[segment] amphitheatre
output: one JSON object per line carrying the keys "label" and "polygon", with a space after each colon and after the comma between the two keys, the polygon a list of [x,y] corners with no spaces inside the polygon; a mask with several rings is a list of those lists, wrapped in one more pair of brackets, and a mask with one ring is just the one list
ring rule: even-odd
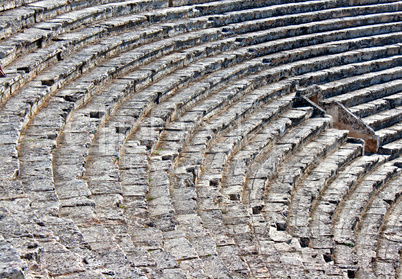
{"label": "amphitheatre", "polygon": [[163,278],[402,278],[402,86],[402,0],[131,0],[0,0],[0,63],[6,75],[0,79],[0,278],[85,278]]}

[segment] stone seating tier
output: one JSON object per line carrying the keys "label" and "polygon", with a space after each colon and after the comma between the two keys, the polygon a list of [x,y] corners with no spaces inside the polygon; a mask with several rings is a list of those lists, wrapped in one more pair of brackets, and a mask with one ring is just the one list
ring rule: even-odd
{"label": "stone seating tier", "polygon": [[[400,182],[401,170],[400,79],[401,2],[396,0],[333,1],[191,0],[147,1],[77,1],[0,1],[0,60],[8,77],[0,78],[0,153],[3,160],[0,172],[0,278],[312,278],[397,277],[400,272]],[[345,130],[333,129],[337,122],[322,109],[334,102],[343,103],[348,113],[372,129],[379,142],[378,154],[364,155],[366,143]]]}

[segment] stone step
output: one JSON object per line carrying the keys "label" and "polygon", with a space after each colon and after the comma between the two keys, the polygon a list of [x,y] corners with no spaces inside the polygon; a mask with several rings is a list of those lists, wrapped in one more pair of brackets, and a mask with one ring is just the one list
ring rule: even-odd
{"label": "stone step", "polygon": [[[195,9],[199,11],[203,15],[213,15],[219,13],[219,14],[228,12],[244,10],[245,9],[250,9],[259,7],[263,7],[267,5],[271,5],[275,3],[275,1],[266,1],[260,0],[254,1],[246,0],[248,1],[234,0],[235,1],[229,0],[225,0],[223,1],[216,1],[208,2],[200,4],[195,4]],[[288,0],[280,0],[284,3],[290,2]]]}
{"label": "stone step", "polygon": [[[379,150],[379,152],[383,153],[384,154],[388,154],[392,156],[393,157],[397,157],[401,155],[402,153],[402,139],[397,139],[392,142],[381,146]],[[399,134],[399,127],[398,129],[398,136]]]}
{"label": "stone step", "polygon": [[399,140],[401,138],[402,130],[402,124],[401,126],[400,122],[389,127],[382,129],[376,131],[376,135],[378,135],[380,140],[380,145],[383,146],[392,142],[395,141]]}
{"label": "stone step", "polygon": [[310,242],[309,246],[316,249],[321,249],[325,248],[330,249],[334,247],[334,240],[332,237],[332,221],[335,211],[339,204],[346,196],[351,188],[362,178],[374,168],[384,163],[386,156],[380,155],[374,155],[370,156],[364,156],[357,159],[347,165],[345,169],[338,173],[337,177],[329,184],[320,191],[319,198],[315,199],[310,214],[311,220],[309,226],[309,231],[306,237],[310,237]]}
{"label": "stone step", "polygon": [[[389,217],[388,213],[394,204],[400,203],[401,187],[401,174],[380,188],[376,195],[373,196],[364,211],[363,217],[362,218],[357,225],[356,240],[356,245],[354,249],[356,252],[357,260],[360,267],[356,274],[358,276],[376,277],[375,268],[376,262],[379,266],[381,265],[380,258],[378,258],[381,254],[377,255],[377,250],[380,254],[382,250],[378,250],[378,241],[380,234],[380,228]],[[392,245],[396,248],[401,245]]]}
{"label": "stone step", "polygon": [[300,244],[304,247],[308,246],[308,227],[310,219],[309,215],[313,202],[317,198],[317,194],[329,183],[333,180],[342,169],[358,157],[362,155],[363,147],[361,143],[345,143],[336,150],[318,163],[318,166],[311,171],[308,176],[303,179],[297,186],[296,190],[290,204],[286,229],[288,233],[295,237],[300,238]]}
{"label": "stone step", "polygon": [[[290,15],[294,13],[300,13],[304,12],[317,11],[322,5],[326,5],[326,9],[332,8],[336,8],[335,4],[325,0],[324,1],[302,2],[287,1],[283,1],[273,2],[266,6],[262,7],[247,9],[236,11],[229,11],[222,14],[218,14],[211,16],[211,21],[212,19],[215,25],[226,25],[229,23],[237,23],[240,21],[253,21],[247,26],[258,25],[257,21],[263,19],[268,20],[268,18],[280,17],[284,17]],[[241,33],[250,32],[257,29],[251,28],[246,31]],[[231,31],[231,27],[228,27],[227,31]],[[309,21],[308,18],[304,20]]]}
{"label": "stone step", "polygon": [[385,163],[362,178],[362,180],[353,187],[343,201],[341,202],[336,210],[333,220],[333,232],[335,244],[334,257],[337,264],[347,266],[353,266],[353,262],[351,258],[347,259],[344,253],[346,248],[344,246],[352,248],[355,244],[355,235],[356,225],[362,218],[362,214],[371,197],[375,195],[378,190],[394,178],[400,174],[400,170],[393,161]]}
{"label": "stone step", "polygon": [[386,128],[395,124],[399,123],[402,118],[402,106],[398,106],[398,107],[391,109],[372,115],[362,118],[363,121],[372,128],[376,131],[382,129]]}

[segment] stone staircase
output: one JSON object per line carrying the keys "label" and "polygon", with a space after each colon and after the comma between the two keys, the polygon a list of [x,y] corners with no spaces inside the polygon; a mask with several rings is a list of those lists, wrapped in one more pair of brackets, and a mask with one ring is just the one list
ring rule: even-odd
{"label": "stone staircase", "polygon": [[[400,274],[401,232],[400,228],[401,124],[401,28],[402,2],[365,0],[263,1],[140,0],[114,1],[0,1],[0,61],[8,77],[0,78],[0,152],[3,163],[0,168],[0,278],[356,278],[397,278]],[[372,154],[363,152],[369,143],[356,137],[353,131],[338,128],[338,121],[325,110],[334,103],[345,107],[345,111],[366,125],[378,139],[378,150]]]}

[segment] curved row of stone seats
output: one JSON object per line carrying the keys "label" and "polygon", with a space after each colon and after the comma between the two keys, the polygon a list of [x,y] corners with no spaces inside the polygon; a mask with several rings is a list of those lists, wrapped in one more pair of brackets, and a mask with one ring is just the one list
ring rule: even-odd
{"label": "curved row of stone seats", "polygon": [[[42,38],[36,38],[26,41],[26,47],[21,47],[21,39],[9,40],[9,46],[3,42],[2,46],[6,49],[6,53],[2,60],[3,64],[13,63],[6,70],[9,76],[3,80],[2,99],[7,97],[34,77],[44,69],[53,65],[61,60],[65,59],[76,51],[89,44],[99,42],[101,38],[110,36],[118,31],[122,32],[127,28],[135,28],[142,25],[149,25],[151,16],[155,16],[159,12],[149,13],[139,15],[125,17],[120,21],[112,20],[101,23],[95,23],[90,27],[84,29],[68,33],[52,39],[57,41],[47,46],[40,43],[41,49],[37,50],[30,54],[26,53],[39,46],[37,40]],[[139,45],[154,41],[159,38],[167,36],[167,31],[171,36],[178,35],[180,28],[176,31],[170,30],[176,26],[168,26],[156,26],[152,29],[149,28],[136,31],[131,34],[127,34],[116,41],[116,39],[103,40],[103,45],[108,45],[109,49],[106,48],[103,52],[112,51],[116,54],[120,51],[127,50]],[[60,32],[64,32],[75,22],[71,18],[71,22],[67,21],[64,25],[58,22],[54,22],[55,27],[44,29],[49,40]],[[135,12],[135,6],[128,5],[127,3],[120,3],[108,14],[103,16],[108,17],[124,14]],[[183,16],[183,14],[191,14],[192,8],[183,9],[172,8],[168,9],[172,15],[161,21]],[[200,25],[205,27],[205,19],[204,24],[195,21],[192,25]],[[23,54],[27,54],[20,59],[15,60],[17,56]],[[167,11],[160,11],[161,15],[166,15]],[[125,7],[125,13],[123,12],[121,7]],[[89,19],[94,18],[86,15]],[[104,10],[108,12],[107,6]],[[37,32],[40,36],[44,35]],[[57,33],[54,29],[58,29]]]}
{"label": "curved row of stone seats", "polygon": [[[380,151],[395,156],[400,153],[401,147],[391,142],[399,140],[401,135],[400,122],[401,118],[399,82],[398,80],[401,76],[400,67],[396,67],[383,70],[378,72],[370,73],[357,77],[342,79],[323,86],[328,86],[331,91],[335,90],[341,94],[346,91],[345,96],[333,97],[323,101],[329,103],[337,99],[347,103],[353,102],[358,96],[362,96],[362,104],[349,106],[350,111],[360,118],[365,123],[372,128],[379,137]],[[382,145],[390,144],[388,148],[383,148]],[[378,92],[380,96],[379,98],[374,94]],[[368,92],[374,92],[368,97]],[[353,94],[360,94],[356,96],[351,97]],[[369,87],[360,89],[365,87],[369,84]],[[349,89],[354,91],[349,93]],[[396,90],[396,94],[391,93]],[[387,90],[383,90],[386,86]]]}
{"label": "curved row of stone seats", "polygon": [[[328,12],[331,12],[333,19],[344,17],[347,17],[380,13],[394,12],[400,9],[398,3],[390,3],[382,4],[378,3],[374,6],[363,2],[343,5],[328,1],[314,1],[310,3],[306,2],[291,2],[285,6],[285,3],[275,3],[275,5],[268,7],[261,7],[257,9],[244,10],[233,12],[227,12],[223,15],[215,15],[212,22],[216,25],[226,25],[229,23],[234,23],[246,20],[251,22],[248,26],[249,29],[243,29],[242,33],[247,33],[251,31],[259,30],[264,26],[271,24],[276,27],[278,27],[278,21],[285,19],[283,22],[282,26],[288,25],[305,23],[318,20],[329,19]],[[307,13],[304,17],[293,16],[290,14],[295,13]],[[317,11],[321,10],[317,13],[313,14],[307,12]],[[257,21],[258,19],[262,19],[262,21]],[[230,28],[226,30],[230,31]]]}
{"label": "curved row of stone seats", "polygon": [[[112,1],[108,0],[98,1],[93,1],[89,2],[80,0],[73,0],[66,2],[53,1],[45,0],[0,0],[0,12],[11,10],[22,7],[26,9],[26,14],[29,14],[29,9],[35,7],[39,7],[43,9],[35,9],[36,17],[41,18],[43,13],[47,14],[50,13],[54,13],[59,14],[69,10],[78,9],[83,7],[87,7],[89,5],[98,5],[108,3]],[[118,2],[115,0],[113,2]]]}
{"label": "curved row of stone seats", "polygon": [[[374,168],[384,163],[386,156],[380,155],[374,155],[372,156],[365,156],[357,159],[345,167],[345,169],[341,171],[331,183],[321,186],[320,194],[318,198],[314,200],[310,214],[311,218],[309,235],[305,235],[305,237],[310,237],[310,246],[316,248],[332,248],[333,242],[331,231],[331,221],[337,207],[342,200],[348,193],[349,189],[358,183],[359,179],[363,178],[366,174]],[[309,214],[307,211],[305,214]]]}
{"label": "curved row of stone seats", "polygon": [[[77,37],[71,42],[71,35],[66,38],[70,38],[70,40],[60,42],[49,49],[48,53],[49,57],[43,53],[45,51],[40,51],[37,55],[36,54],[37,58],[30,58],[25,59],[26,62],[22,61],[22,66],[19,60],[18,67],[14,70],[11,69],[11,72],[21,70],[31,72],[28,76],[25,74],[23,80],[24,80],[35,74],[36,74],[35,68],[39,66],[38,63],[40,63],[39,69],[43,68],[49,64],[49,59],[51,58],[55,61],[57,61],[69,53],[67,52],[71,50],[71,46],[77,43]],[[91,33],[90,39],[93,40],[93,37],[99,36],[99,34],[110,33],[114,28],[110,26],[110,23],[106,23],[100,28],[97,27],[89,31],[90,35]],[[13,87],[13,91],[22,85],[15,84],[17,85],[12,86],[15,82],[12,81],[16,79],[19,80],[22,78],[17,76],[18,77],[11,77],[8,86]],[[150,14],[145,14],[145,17],[135,17],[136,25],[140,22],[144,23],[145,18],[151,18]],[[385,15],[380,17],[380,21],[386,21],[389,17]],[[88,32],[85,32],[80,34],[85,36],[83,37],[88,39]],[[178,10],[178,15],[183,15],[182,9]],[[129,16],[129,23],[132,24],[133,19]],[[384,11],[388,11],[390,7],[385,7]],[[43,65],[39,62],[44,59],[45,58]],[[165,12],[161,11],[160,14],[165,14]],[[189,11],[192,9],[186,8],[188,9],[184,11]],[[123,25],[128,23],[123,21]],[[361,7],[361,10],[364,10],[364,7]],[[121,23],[117,25],[121,27]],[[106,31],[105,30],[105,25],[107,26]],[[11,59],[14,55],[10,55]],[[328,13],[327,16],[332,14]],[[78,35],[81,33],[78,31]],[[32,60],[34,62],[32,65]],[[360,10],[358,9],[357,13]],[[10,93],[9,92],[6,96]],[[113,20],[112,23],[113,26]],[[357,12],[352,12],[355,13]],[[361,24],[363,23],[358,23]]]}
{"label": "curved row of stone seats", "polygon": [[[275,178],[266,183],[267,184],[263,187],[268,189],[263,196],[256,196],[251,203],[252,205],[259,202],[263,198],[264,204],[259,206],[264,209],[262,211],[266,219],[271,220],[275,223],[277,228],[285,228],[289,209],[287,207],[290,202],[292,193],[294,192],[299,179],[310,169],[314,167],[314,163],[322,158],[329,152],[343,143],[346,139],[348,132],[339,130],[328,130],[316,139],[304,145],[299,152],[295,152],[289,160],[275,172]],[[287,142],[281,141],[282,144],[290,144],[293,142]]]}
{"label": "curved row of stone seats", "polygon": [[[383,112],[390,109],[394,109],[400,106],[400,98],[402,87],[401,88],[402,82],[398,79],[397,79],[352,91],[344,94],[323,100],[324,103],[328,103],[337,101],[345,105],[354,114],[359,117],[367,117],[371,115],[374,115],[379,112]],[[379,130],[376,130],[376,133],[379,137],[380,145],[380,149],[389,154],[392,154],[393,150],[397,150],[397,144],[391,143],[399,140],[401,135],[401,125],[396,121],[392,121],[392,116],[390,122],[396,122],[388,127],[383,127]],[[390,143],[395,146],[396,148],[385,148],[383,147]]]}
{"label": "curved row of stone seats", "polygon": [[[361,118],[363,118],[374,114],[380,112],[394,108],[400,105],[400,100],[401,94],[399,90],[395,94],[384,96],[379,99],[375,99],[374,100],[375,96],[373,96],[371,101],[357,105],[351,106],[349,108],[352,113]],[[396,87],[392,88],[393,84],[397,84],[401,81],[397,79],[387,83],[383,83],[379,85],[384,87],[382,91],[385,91],[384,86],[388,86],[385,88],[391,87],[388,92]]]}
{"label": "curved row of stone seats", "polygon": [[[317,85],[320,93],[320,97],[325,98],[329,98],[334,96],[334,94],[342,94],[351,90],[357,90],[362,88],[389,81],[399,79],[401,74],[400,73],[401,67],[399,67],[400,63],[399,49],[393,54],[395,55],[388,58],[379,59],[375,61],[370,61],[364,64],[362,62],[361,67],[355,67],[355,72],[354,77],[348,77],[348,73],[334,73],[332,79],[337,78],[322,85]],[[357,56],[359,53],[355,52]]]}
{"label": "curved row of stone seats", "polygon": [[[396,274],[396,265],[395,267],[388,265],[389,270],[384,270],[382,265],[381,256],[382,258],[381,250],[378,250],[378,239],[380,232],[381,225],[390,217],[387,214],[389,210],[396,202],[400,204],[401,188],[401,174],[399,176],[382,187],[380,191],[373,197],[364,212],[364,216],[358,224],[358,230],[356,234],[356,244],[355,249],[358,262],[361,263],[361,267],[357,272],[357,277],[365,276],[373,278],[380,276],[384,273]],[[402,249],[400,243],[396,243],[388,248],[390,249]],[[400,236],[400,232],[396,235]],[[375,253],[378,251],[379,254]]]}
{"label": "curved row of stone seats", "polygon": [[[362,120],[375,130],[378,130],[390,127],[391,126],[400,122],[401,118],[401,106],[396,106],[396,107],[388,109],[389,110],[379,112],[362,118]],[[396,99],[399,101],[400,96],[396,96]]]}
{"label": "curved row of stone seats", "polygon": [[39,104],[40,104],[40,103],[39,102]]}
{"label": "curved row of stone seats", "polygon": [[[10,77],[11,81],[6,82],[6,88],[3,88],[3,91],[6,91],[4,98],[10,94],[16,89],[23,84],[19,84],[23,80],[29,79],[31,76],[36,74],[35,68],[39,66],[39,70],[49,65],[49,57],[45,56],[46,58],[43,64],[37,65],[44,57],[44,53],[40,52],[35,56],[39,56],[38,58],[32,57],[28,57],[24,60],[27,62],[21,61],[19,61],[17,69],[21,69],[30,73],[24,75],[25,77],[21,80],[21,78],[17,76],[18,77]],[[57,44],[52,48],[50,48],[50,57],[54,57],[50,60],[58,61],[61,57],[66,55],[62,53],[64,49],[69,49],[72,47],[68,47],[72,42],[67,39],[67,45],[63,44]],[[12,88],[11,92],[7,92],[8,87]],[[74,44],[78,41],[74,40]],[[99,30],[95,31],[99,33]],[[22,62],[22,66],[21,63]]]}
{"label": "curved row of stone seats", "polygon": [[[231,156],[231,151],[237,150],[236,143],[241,137],[245,141],[250,135],[244,134],[254,127],[249,125],[254,121],[261,122],[261,116],[268,112],[266,122],[272,117],[270,110],[280,109],[280,105],[275,105],[275,101],[268,105],[268,111],[263,109],[252,117],[242,122],[237,129],[235,126],[228,134],[224,134],[217,140],[218,144],[213,144],[211,148],[206,153],[206,157],[202,167],[202,173],[198,182],[199,192],[198,199],[200,200],[198,209],[202,211],[202,216],[210,231],[214,236],[216,242],[220,246],[218,250],[225,258],[226,262],[233,266],[232,269],[237,272],[251,272],[247,275],[251,276],[253,271],[248,270],[242,261],[246,262],[248,266],[252,266],[256,264],[256,259],[252,255],[258,250],[250,237],[246,236],[251,234],[247,224],[248,214],[246,209],[233,204],[228,200],[234,200],[242,193],[231,193],[231,196],[222,196],[220,192],[220,188],[222,176],[221,172],[225,164],[226,159]],[[262,268],[262,263],[259,276],[267,277],[269,273],[266,267]],[[228,256],[235,253],[243,259],[238,258],[234,263],[235,258]],[[220,139],[224,140],[228,145],[219,145]],[[213,162],[208,160],[208,156],[214,158]],[[211,203],[211,196],[215,202]],[[261,258],[259,262],[265,262]],[[235,148],[230,148],[233,144]],[[219,220],[218,225],[215,220]],[[189,150],[196,148],[195,146]]]}
{"label": "curved row of stone seats", "polygon": [[2,30],[0,34],[0,39],[10,39],[2,42],[2,64],[6,65],[10,63],[11,59],[20,54],[24,54],[36,48],[41,48],[47,45],[57,35],[107,18],[126,15],[168,6],[166,1],[147,1],[142,1],[70,1],[68,3],[57,1],[39,1],[17,9],[13,9],[2,13],[1,18]]}
{"label": "curved row of stone seats", "polygon": [[356,244],[355,232],[358,227],[357,225],[363,217],[364,210],[372,197],[376,195],[376,192],[394,178],[400,175],[401,170],[395,165],[396,161],[390,161],[381,165],[377,168],[363,177],[361,181],[352,187],[350,189],[346,198],[342,200],[335,212],[333,220],[333,237],[335,244],[334,254],[335,262],[339,265],[343,265],[349,267],[353,267],[355,257],[351,256],[352,247]]}
{"label": "curved row of stone seats", "polygon": [[[29,24],[19,26],[20,29],[24,29],[24,33],[15,36],[8,42],[2,44],[2,61],[3,65],[8,65],[18,55],[24,54],[31,51],[36,48],[43,48],[53,39],[60,40],[57,35],[76,29],[82,25],[86,26],[92,23],[97,27],[96,21],[107,19],[111,17],[122,16],[133,13],[138,14],[134,18],[136,26],[141,18],[150,23],[177,19],[183,17],[189,17],[220,13],[228,10],[232,11],[236,8],[248,9],[256,7],[264,6],[271,3],[256,1],[250,1],[246,3],[238,1],[221,1],[209,4],[204,3],[194,6],[180,7],[184,5],[195,4],[190,2],[175,3],[179,8],[162,9],[159,11],[140,13],[144,11],[157,9],[167,7],[168,3],[165,1],[130,1],[113,3],[101,2],[105,5],[98,5],[101,3],[91,1],[91,5],[95,6],[61,15],[62,13],[79,8],[83,8],[87,7],[89,3],[85,1],[74,3],[69,2],[68,5],[60,2],[48,1],[41,1],[31,5],[32,10],[37,6],[49,12],[56,10],[56,14],[52,14],[53,19],[37,15],[35,19]],[[28,18],[36,13],[34,11],[23,7],[22,18]],[[111,32],[110,27],[109,30],[91,30],[103,35],[106,31]],[[5,21],[10,25],[11,20],[4,15]],[[17,30],[11,30],[9,34],[15,34]],[[38,23],[30,29],[26,29],[35,23]],[[120,22],[119,27],[121,28],[124,23]],[[14,16],[17,12],[14,8],[13,12]],[[17,22],[22,22],[21,18],[18,18]],[[11,26],[15,29],[15,24]],[[2,29],[6,32],[7,28]]]}
{"label": "curved row of stone seats", "polygon": [[[336,131],[338,138],[334,135],[334,130],[324,130],[317,138],[306,144],[301,144],[299,151],[293,154],[310,154],[301,162],[295,162],[298,167],[294,167],[295,172],[291,173],[285,171],[290,162],[284,162],[276,166],[277,170],[274,174],[274,178],[278,175],[271,184],[270,180],[264,181],[257,179],[253,180],[253,187],[257,185],[254,195],[254,204],[258,206],[252,207],[254,219],[252,223],[256,233],[256,237],[262,245],[259,247],[262,254],[266,255],[268,261],[273,263],[274,269],[274,276],[280,277],[287,276],[297,276],[297,274],[304,273],[310,276],[328,276],[331,274],[341,274],[341,271],[336,267],[327,264],[323,261],[321,256],[316,255],[312,259],[308,251],[302,248],[304,244],[297,239],[295,239],[285,232],[288,228],[286,219],[291,217],[290,212],[292,211],[291,202],[293,195],[299,188],[297,184],[298,179],[303,180],[303,176],[310,173],[303,173],[303,169],[314,167],[314,157],[327,148],[331,149],[330,145],[337,141],[343,132]],[[336,144],[336,152],[330,153],[329,158],[333,155],[351,148],[353,152],[348,152],[347,156],[363,148],[360,146],[349,146],[349,144],[342,144],[342,140]],[[283,152],[277,152],[273,151],[272,161],[279,161],[282,156]],[[275,167],[275,162],[266,162],[265,163],[269,171]],[[317,145],[323,145],[318,148],[317,152],[311,152],[310,147]],[[294,157],[290,156],[288,160],[292,161]],[[283,265],[282,271],[278,268]],[[284,180],[278,183],[278,179]],[[323,161],[328,157],[323,157]],[[319,157],[317,161],[321,162]],[[291,183],[295,183],[293,187]],[[277,189],[281,189],[279,193]],[[304,262],[308,262],[307,266]]]}
{"label": "curved row of stone seats", "polygon": [[[372,180],[376,179],[380,183],[386,175],[381,172],[388,167],[382,167],[381,163],[385,157],[356,157],[361,154],[363,147],[359,144],[348,144],[331,154],[323,160],[296,186],[296,190],[289,202],[290,208],[289,213],[283,212],[287,218],[287,222],[275,229],[279,231],[286,230],[287,234],[278,235],[278,242],[291,241],[296,240],[297,245],[293,244],[294,249],[302,254],[293,254],[292,258],[299,258],[300,262],[304,262],[304,257],[309,256],[311,263],[322,258],[319,270],[327,269],[326,274],[336,274],[340,276],[346,272],[352,279],[358,266],[342,264],[342,260],[355,263],[354,258],[345,252],[342,245],[337,245],[343,249],[334,253],[335,241],[344,234],[339,233],[334,236],[332,229],[339,228],[335,221],[330,221],[343,197],[347,196],[347,190],[354,185],[361,183],[360,176],[375,184]],[[376,170],[381,176],[374,174],[365,176],[367,171],[379,164],[381,169]],[[352,226],[347,220],[351,216],[335,217],[346,224]],[[397,169],[392,167],[391,173]],[[345,215],[350,214],[345,209]],[[311,270],[318,268],[313,266]],[[355,208],[352,201],[351,206]]]}
{"label": "curved row of stone seats", "polygon": [[374,271],[377,277],[382,277],[397,278],[401,276],[400,267],[401,262],[400,259],[400,253],[401,221],[402,212],[401,211],[401,204],[400,200],[395,202],[395,204],[389,210],[388,216],[386,218],[383,222],[382,228],[380,228],[380,234],[377,240],[376,259],[374,263]]}
{"label": "curved row of stone seats", "polygon": [[287,231],[292,235],[300,238],[301,247],[307,247],[309,242],[308,234],[310,218],[309,213],[311,209],[312,203],[325,185],[330,182],[337,176],[338,172],[358,157],[362,155],[363,149],[362,144],[350,142],[341,147],[336,151],[328,156],[319,163],[319,166],[312,170],[309,175],[300,182],[294,192],[290,205],[286,226]]}
{"label": "curved row of stone seats", "polygon": [[[78,44],[82,44],[82,41],[88,40],[88,36],[90,38],[90,42],[94,42],[92,37],[105,36],[105,33],[110,33],[114,30],[128,25],[129,26],[143,24],[149,21],[152,22],[159,21],[164,18],[171,18],[171,16],[167,16],[166,11],[162,11],[155,14],[145,13],[145,15],[138,15],[124,18],[118,22],[111,20],[100,25],[98,24],[90,30],[84,29],[85,32],[76,32],[67,35],[67,38],[60,37],[63,42],[56,44],[48,50],[50,56],[44,55],[43,51],[39,52],[36,56],[26,58],[25,61],[18,61],[18,66],[14,71],[23,70],[27,72],[32,72],[33,75],[42,68],[48,66],[51,57],[59,58],[56,61],[67,55],[70,50],[71,52],[71,46]],[[183,23],[171,26],[167,25],[163,26],[159,29],[154,29],[152,33],[155,38],[148,38],[148,40],[153,40],[159,36],[166,36],[165,33],[171,29],[180,29],[180,25],[183,25]],[[183,12],[183,9],[176,11],[177,15],[173,18],[183,16],[183,13],[188,17],[191,13],[192,7],[191,7],[184,10],[187,14]],[[150,37],[149,30],[143,31],[143,35],[138,37]],[[167,13],[175,13],[175,9],[168,9]],[[41,61],[45,63],[39,67],[39,70],[36,70]],[[10,55],[10,59],[16,56],[15,55]],[[13,86],[16,90],[19,86]],[[12,86],[12,81],[8,86]],[[144,41],[141,43],[145,43],[148,41]],[[13,72],[12,68],[10,72]],[[13,79],[17,79],[14,76]],[[74,38],[74,40],[70,39]],[[45,61],[41,60],[45,59]],[[205,21],[204,26],[205,28]]]}

